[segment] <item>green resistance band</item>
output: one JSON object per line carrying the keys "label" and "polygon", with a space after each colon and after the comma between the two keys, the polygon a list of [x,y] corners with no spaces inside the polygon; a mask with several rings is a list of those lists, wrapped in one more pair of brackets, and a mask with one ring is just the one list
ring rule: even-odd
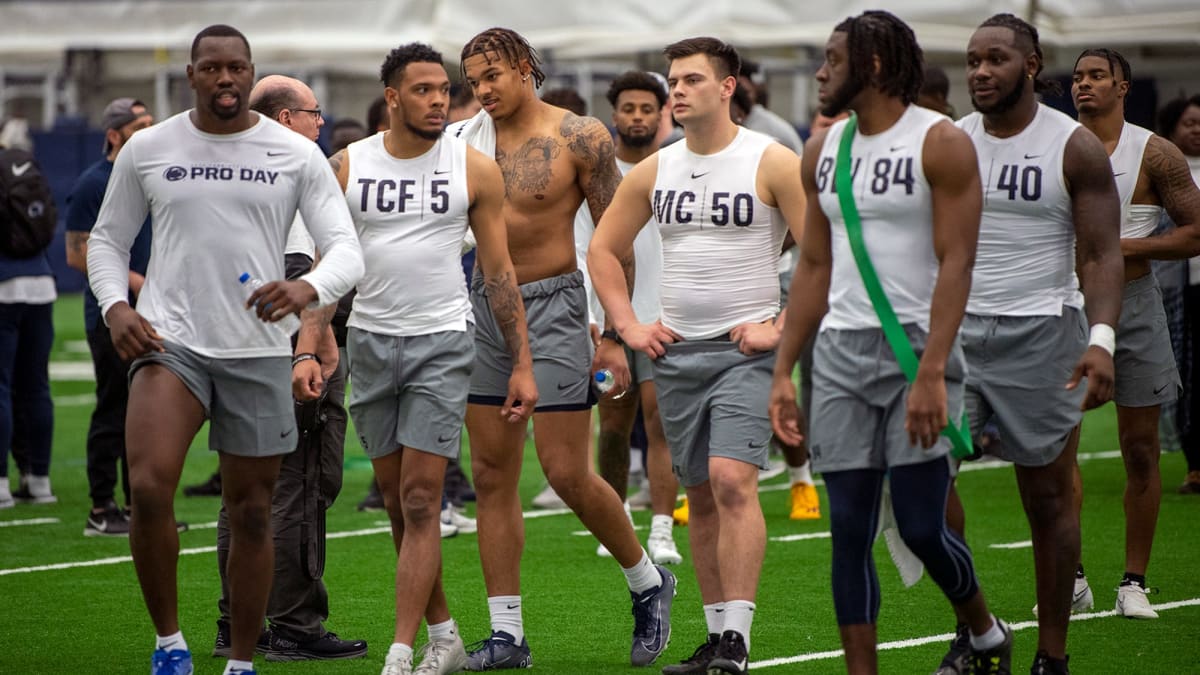
{"label": "green resistance band", "polygon": [[[853,197],[851,170],[851,149],[857,126],[857,116],[852,114],[848,120],[842,135],[838,151],[835,173],[838,199],[841,207],[849,242],[860,274],[875,311],[880,321],[885,336],[906,378],[912,384],[917,374],[919,362],[914,350],[886,295],[867,251],[863,237],[861,219]],[[952,441],[952,456],[961,459],[971,457],[975,454],[970,435],[968,415],[964,412],[960,425],[949,424],[941,433]]]}

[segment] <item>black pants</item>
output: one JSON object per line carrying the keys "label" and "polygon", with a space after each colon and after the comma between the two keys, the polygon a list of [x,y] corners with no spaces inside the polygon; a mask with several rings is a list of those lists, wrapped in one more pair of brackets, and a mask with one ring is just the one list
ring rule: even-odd
{"label": "black pants", "polygon": [[128,396],[128,365],[121,360],[112,342],[109,329],[101,322],[86,335],[93,361],[96,381],[96,404],[92,415],[87,438],[87,472],[90,497],[94,507],[101,508],[113,499],[119,472],[126,505],[131,503],[126,459],[125,424]]}
{"label": "black pants", "polygon": [[53,304],[0,303],[0,478],[8,477],[8,454],[13,445],[18,449],[17,464],[21,472],[39,476],[49,476],[53,430],[53,405],[50,393],[48,370],[49,357],[54,339]]}
{"label": "black pants", "polygon": [[1178,424],[1180,428],[1182,448],[1186,457],[1189,471],[1200,471],[1200,285],[1186,286],[1184,290],[1186,351],[1187,355],[1186,364],[1181,372],[1184,394],[1179,403]]}
{"label": "black pants", "polygon": [[[325,560],[325,511],[332,506],[342,486],[344,447],[347,419],[344,401],[346,367],[343,349],[337,370],[329,379],[326,394],[320,401],[297,406],[298,448],[284,457],[273,495],[272,521],[275,549],[274,578],[266,614],[272,628],[288,638],[304,642],[324,635],[323,623],[329,615],[328,595],[322,580]],[[218,606],[222,622],[229,622],[228,586],[226,572],[231,537],[226,514],[223,507],[218,518],[217,549],[222,591]]]}

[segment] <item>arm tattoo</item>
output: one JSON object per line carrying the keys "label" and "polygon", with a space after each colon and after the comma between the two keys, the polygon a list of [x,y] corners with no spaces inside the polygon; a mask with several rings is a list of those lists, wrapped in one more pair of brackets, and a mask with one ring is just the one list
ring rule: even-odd
{"label": "arm tattoo", "polygon": [[86,256],[86,245],[90,236],[90,232],[71,231],[67,231],[66,236],[68,248],[73,252],[81,256]]}
{"label": "arm tattoo", "polygon": [[328,161],[336,176],[340,171],[346,157],[346,150],[343,149],[331,156]]}
{"label": "arm tattoo", "polygon": [[1172,144],[1158,136],[1152,136],[1146,148],[1143,163],[1165,210],[1178,226],[1193,224],[1200,224],[1200,190],[1193,181],[1189,167],[1181,152]]}
{"label": "arm tattoo", "polygon": [[553,160],[559,156],[561,149],[558,143],[549,136],[529,138],[521,147],[511,154],[497,147],[495,153],[495,158],[501,169],[505,186],[505,199],[510,198],[514,191],[519,191],[534,194],[545,190],[551,182]]}
{"label": "arm tattoo", "polygon": [[517,329],[519,316],[522,312],[521,300],[514,275],[511,270],[499,275],[486,275],[485,280],[485,288],[491,310],[500,327],[510,354],[515,362],[524,346],[523,338]]}
{"label": "arm tattoo", "polygon": [[568,144],[569,149],[588,167],[590,176],[586,185],[581,185],[594,220],[599,223],[599,216],[604,213],[611,201],[621,177],[615,162],[615,148],[610,134],[606,128],[593,118],[581,117],[568,113],[564,118],[560,126],[560,132]]}

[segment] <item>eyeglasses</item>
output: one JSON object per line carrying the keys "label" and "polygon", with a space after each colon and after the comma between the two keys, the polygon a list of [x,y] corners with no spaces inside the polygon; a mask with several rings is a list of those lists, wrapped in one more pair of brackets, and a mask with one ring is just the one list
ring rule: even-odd
{"label": "eyeglasses", "polygon": [[322,118],[322,110],[319,108],[312,109],[292,108],[288,109],[294,112],[302,112],[309,113],[313,115],[317,118]]}

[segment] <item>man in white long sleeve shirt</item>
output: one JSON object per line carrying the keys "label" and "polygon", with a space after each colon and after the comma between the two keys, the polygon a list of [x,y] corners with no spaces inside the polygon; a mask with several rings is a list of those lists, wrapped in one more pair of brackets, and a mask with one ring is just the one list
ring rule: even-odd
{"label": "man in white long sleeve shirt", "polygon": [[[218,24],[202,30],[193,41],[188,77],[195,94],[195,108],[169,119],[128,143],[116,162],[88,250],[89,280],[120,356],[132,362],[127,431],[127,451],[134,508],[130,544],[144,598],[159,639],[152,660],[152,674],[191,674],[191,657],[177,621],[176,571],[179,543],[173,520],[173,498],[189,444],[206,418],[210,420],[209,447],[218,451],[232,539],[229,561],[232,649],[226,673],[253,673],[252,655],[263,621],[274,566],[269,509],[282,454],[294,450],[296,432],[290,388],[290,346],[287,333],[270,324],[305,307],[331,303],[350,290],[363,273],[362,254],[335,178],[317,145],[249,110],[248,103],[254,72],[247,38],[234,28]],[[320,266],[294,282],[272,281],[250,294],[238,278],[283,279],[284,241],[298,209],[324,256]],[[152,215],[155,240],[137,311],[127,304],[128,250],[148,212]]]}

